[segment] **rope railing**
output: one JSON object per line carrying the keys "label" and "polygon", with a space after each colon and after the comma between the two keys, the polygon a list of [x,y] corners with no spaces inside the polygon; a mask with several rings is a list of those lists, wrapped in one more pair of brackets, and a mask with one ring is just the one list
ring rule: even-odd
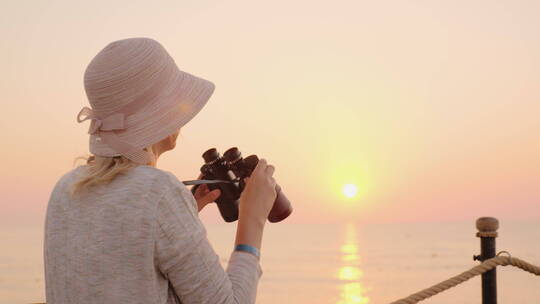
{"label": "rope railing", "polygon": [[[496,257],[486,260],[480,264],[460,274],[420,291],[409,296],[390,303],[391,304],[414,304],[431,297],[460,284],[474,277],[482,274],[498,266],[504,266],[511,265],[533,274],[540,276],[540,267],[527,262],[518,258],[509,256],[499,256],[500,253],[509,253],[505,251],[501,251]],[[45,303],[30,303],[33,304],[47,304]]]}
{"label": "rope railing", "polygon": [[482,274],[498,266],[505,266],[510,265],[539,276],[540,274],[540,267],[536,266],[518,258],[509,256],[501,256],[497,256],[486,260],[480,264],[462,273],[409,296],[405,298],[389,303],[392,304],[414,304],[426,299],[460,284],[474,277]]}
{"label": "rope railing", "polygon": [[[406,297],[390,303],[391,304],[414,304],[431,297],[460,284],[478,275],[482,275],[482,304],[497,304],[496,267],[510,265],[531,273],[540,276],[540,267],[529,263],[516,257],[512,257],[507,251],[501,251],[495,255],[495,240],[498,235],[497,231],[499,224],[497,219],[490,217],[482,217],[477,220],[476,225],[478,231],[476,235],[481,238],[481,255],[474,255],[474,259],[482,261],[482,263],[460,274]],[[509,256],[500,256],[504,252]],[[30,303],[33,304],[47,304],[45,303]]]}

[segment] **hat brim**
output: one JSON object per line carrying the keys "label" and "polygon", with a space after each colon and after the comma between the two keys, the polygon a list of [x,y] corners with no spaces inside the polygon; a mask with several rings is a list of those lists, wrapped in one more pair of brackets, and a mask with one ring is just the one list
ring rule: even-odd
{"label": "hat brim", "polygon": [[[151,145],[174,133],[194,118],[202,109],[205,106],[215,90],[215,86],[212,82],[189,73],[180,70],[176,78],[173,80],[174,84],[156,98],[156,101],[143,109],[138,113],[126,118],[126,123],[127,127],[125,131],[117,132],[118,137],[122,140],[136,148],[142,149]],[[96,155],[105,156],[117,156],[122,155],[101,141],[97,140],[97,136],[93,135],[90,138],[90,152]]]}

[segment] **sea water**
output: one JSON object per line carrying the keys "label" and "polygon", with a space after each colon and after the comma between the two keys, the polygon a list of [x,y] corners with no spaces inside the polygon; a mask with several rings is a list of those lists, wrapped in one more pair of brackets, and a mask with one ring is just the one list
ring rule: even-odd
{"label": "sea water", "polygon": [[[475,236],[476,228],[472,222],[374,224],[366,225],[352,223],[334,224],[304,224],[270,223],[266,224],[261,253],[261,265],[263,273],[258,286],[257,303],[265,304],[284,303],[341,304],[388,303],[423,289],[460,273],[478,264],[472,257],[479,252],[479,239]],[[0,255],[0,303],[31,303],[45,300],[42,257],[43,231],[41,225],[21,227],[2,227],[0,233],[2,244]],[[505,250],[517,257],[540,266],[540,222],[501,221],[496,251]],[[540,278],[511,266],[497,268],[498,297],[500,303],[538,303],[540,296]],[[421,303],[481,303],[480,277],[476,277]],[[236,224],[232,223],[206,224],[209,239],[225,268],[234,242]]]}

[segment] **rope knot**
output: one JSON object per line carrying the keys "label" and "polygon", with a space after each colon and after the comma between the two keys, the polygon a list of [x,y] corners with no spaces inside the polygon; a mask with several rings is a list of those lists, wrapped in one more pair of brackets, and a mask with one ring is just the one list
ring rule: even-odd
{"label": "rope knot", "polygon": [[498,257],[500,254],[505,253],[508,255],[509,260],[509,264],[512,264],[512,258],[511,254],[507,251],[501,251],[497,253],[496,256]]}

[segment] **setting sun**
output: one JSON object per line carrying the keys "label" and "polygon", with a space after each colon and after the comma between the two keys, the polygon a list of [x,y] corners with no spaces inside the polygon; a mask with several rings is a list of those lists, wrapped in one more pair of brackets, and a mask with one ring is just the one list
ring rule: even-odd
{"label": "setting sun", "polygon": [[346,197],[351,198],[357,195],[358,190],[357,186],[353,184],[345,184],[343,187],[343,193]]}

